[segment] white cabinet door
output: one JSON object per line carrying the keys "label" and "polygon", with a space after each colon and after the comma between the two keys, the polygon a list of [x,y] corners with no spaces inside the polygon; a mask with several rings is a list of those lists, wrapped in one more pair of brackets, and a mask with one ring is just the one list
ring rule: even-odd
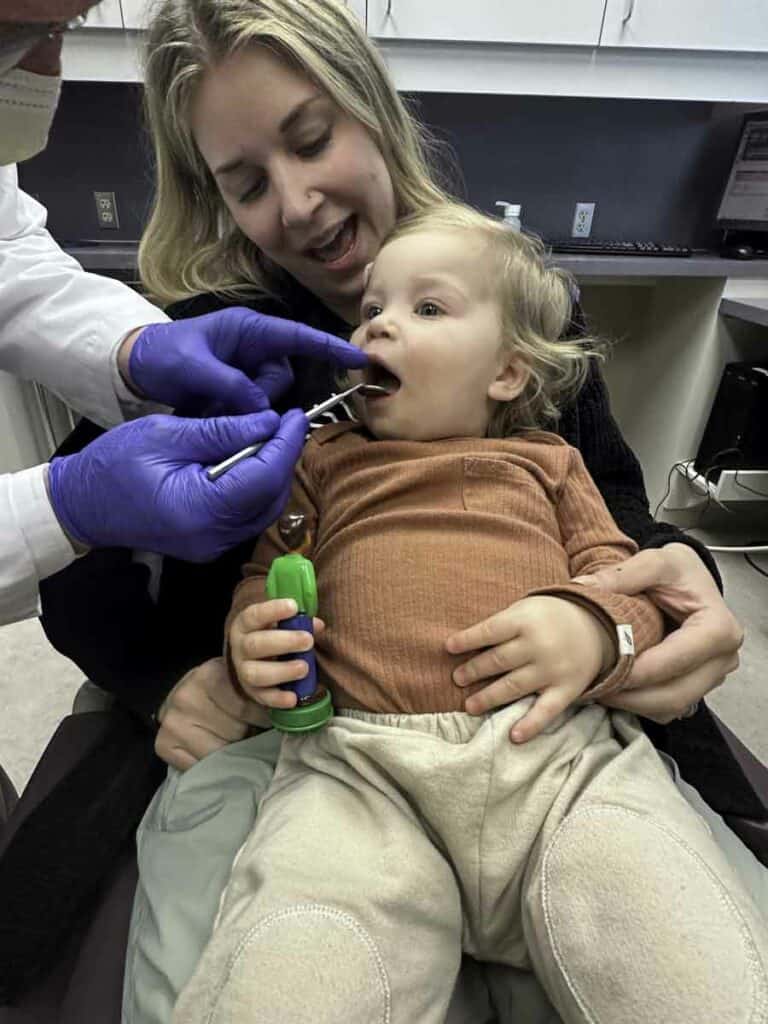
{"label": "white cabinet door", "polygon": [[123,29],[123,20],[120,0],[103,0],[88,11],[84,29]]}
{"label": "white cabinet door", "polygon": [[366,23],[366,0],[345,0],[346,3],[358,16],[364,26]]}
{"label": "white cabinet door", "polygon": [[126,29],[137,30],[146,28],[150,5],[149,0],[122,0],[122,4],[124,25]]}
{"label": "white cabinet door", "polygon": [[601,45],[609,46],[674,49],[768,52],[768,0],[607,0],[606,16]]}
{"label": "white cabinet door", "polygon": [[[140,30],[146,28],[149,11],[151,7],[151,0],[122,0],[122,4],[124,24],[126,29]],[[347,4],[358,16],[364,26],[366,11],[366,0],[346,0]]]}
{"label": "white cabinet door", "polygon": [[367,0],[367,27],[370,35],[379,38],[444,41],[597,45],[604,12],[605,0],[472,0]]}

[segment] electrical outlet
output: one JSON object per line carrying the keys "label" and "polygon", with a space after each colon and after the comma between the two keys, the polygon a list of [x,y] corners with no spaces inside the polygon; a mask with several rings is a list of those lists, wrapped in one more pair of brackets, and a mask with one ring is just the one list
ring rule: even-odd
{"label": "electrical outlet", "polygon": [[576,204],[572,228],[572,237],[590,238],[591,233],[592,223],[596,204],[593,202],[590,203],[580,202]]}
{"label": "electrical outlet", "polygon": [[93,195],[95,200],[98,223],[100,228],[115,229],[119,228],[119,220],[115,192],[94,191]]}

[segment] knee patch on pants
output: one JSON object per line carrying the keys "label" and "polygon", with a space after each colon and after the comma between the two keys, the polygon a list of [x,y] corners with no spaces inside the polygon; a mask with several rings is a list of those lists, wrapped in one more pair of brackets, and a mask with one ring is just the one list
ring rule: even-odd
{"label": "knee patch on pants", "polygon": [[324,904],[300,904],[272,912],[238,930],[239,939],[234,949],[230,951],[219,977],[209,977],[209,1013],[197,1019],[216,1024],[240,1020],[259,1020],[300,1024],[334,1024],[346,1020],[358,1020],[378,1024],[389,1024],[391,1017],[390,986],[380,951],[367,930],[350,914]]}
{"label": "knee patch on pants", "polygon": [[736,892],[725,863],[721,878],[712,865],[719,860],[706,859],[696,838],[690,841],[655,819],[615,805],[596,805],[569,815],[557,829],[543,856],[540,889],[531,915],[541,969],[571,1008],[586,1021],[683,1021],[687,1024],[755,1024],[768,1018],[765,930],[745,895]]}

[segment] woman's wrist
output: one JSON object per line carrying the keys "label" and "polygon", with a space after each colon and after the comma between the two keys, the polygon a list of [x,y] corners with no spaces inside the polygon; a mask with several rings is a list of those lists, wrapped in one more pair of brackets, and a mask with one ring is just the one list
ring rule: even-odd
{"label": "woman's wrist", "polygon": [[641,550],[664,550],[668,548],[681,549],[688,557],[695,556],[696,560],[691,559],[692,565],[699,565],[703,566],[716,585],[722,595],[723,589],[723,582],[715,558],[702,543],[695,538],[680,534],[676,529],[673,534],[665,536],[658,536],[642,546]]}

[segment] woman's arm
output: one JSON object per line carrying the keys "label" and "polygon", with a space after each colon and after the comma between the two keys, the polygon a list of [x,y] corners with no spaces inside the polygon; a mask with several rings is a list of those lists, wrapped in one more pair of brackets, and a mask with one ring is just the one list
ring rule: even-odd
{"label": "woman's arm", "polygon": [[647,593],[678,626],[663,642],[638,656],[623,692],[610,699],[611,705],[664,723],[685,715],[703,696],[722,683],[738,665],[738,653],[744,633],[720,595],[723,585],[713,558],[704,546],[670,524],[655,522],[651,516],[639,463],[621,434],[611,412],[606,386],[598,369],[594,366],[576,404],[566,413],[560,431],[581,450],[585,463],[619,526],[643,549],[618,570],[604,570],[593,577],[595,584],[619,594]]}
{"label": "woman's arm", "polygon": [[640,548],[659,548],[671,543],[685,544],[695,551],[722,591],[722,581],[714,559],[705,546],[673,525],[655,521],[651,514],[640,464],[624,438],[613,415],[605,382],[597,364],[593,363],[587,381],[574,406],[564,414],[560,432],[572,444],[580,450],[586,466],[620,529],[634,540]]}
{"label": "woman's arm", "polygon": [[236,692],[231,683],[229,673],[222,658],[218,657],[205,662],[188,671],[172,689],[158,711],[157,719],[160,726],[155,741],[155,751],[160,758],[181,771],[185,771],[211,753],[246,737],[252,727],[270,728],[268,716],[262,707]]}

